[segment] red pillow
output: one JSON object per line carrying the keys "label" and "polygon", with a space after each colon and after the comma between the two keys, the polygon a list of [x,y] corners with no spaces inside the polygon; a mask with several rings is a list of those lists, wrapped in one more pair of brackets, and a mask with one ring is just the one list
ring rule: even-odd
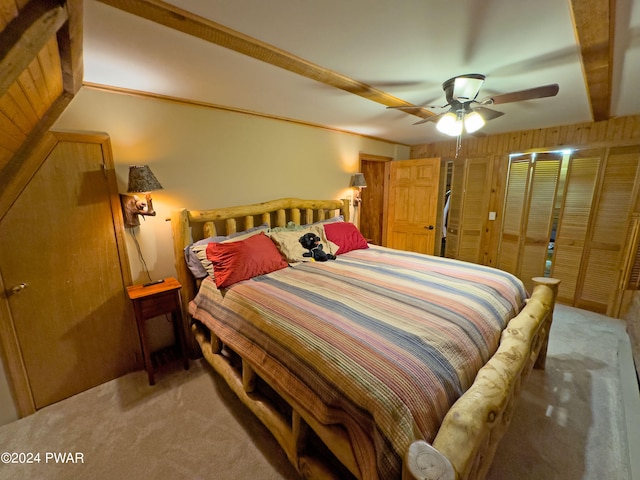
{"label": "red pillow", "polygon": [[219,288],[224,288],[240,281],[288,267],[275,245],[265,234],[261,232],[244,240],[225,243],[210,243],[206,250],[207,258],[213,262],[215,284]]}
{"label": "red pillow", "polygon": [[336,244],[340,247],[336,254],[339,255],[353,250],[370,248],[366,240],[362,235],[354,224],[347,222],[336,222],[334,223],[328,223],[324,225],[325,232],[328,240]]}

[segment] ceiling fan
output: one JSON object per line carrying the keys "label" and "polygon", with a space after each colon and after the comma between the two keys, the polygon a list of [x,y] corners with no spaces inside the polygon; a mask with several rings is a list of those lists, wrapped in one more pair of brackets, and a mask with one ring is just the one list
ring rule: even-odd
{"label": "ceiling fan", "polygon": [[[502,94],[487,97],[481,100],[477,100],[480,89],[486,77],[481,74],[466,74],[448,79],[442,85],[447,103],[442,106],[431,106],[423,108],[441,108],[450,107],[447,112],[427,117],[415,123],[415,125],[430,122],[437,122],[436,127],[439,131],[451,136],[460,136],[463,132],[472,133],[483,127],[487,121],[500,117],[505,113],[494,110],[485,107],[485,105],[495,105],[556,96],[559,90],[558,84],[551,84],[533,88]],[[389,108],[404,110],[414,110],[424,107],[414,106],[393,106]]]}

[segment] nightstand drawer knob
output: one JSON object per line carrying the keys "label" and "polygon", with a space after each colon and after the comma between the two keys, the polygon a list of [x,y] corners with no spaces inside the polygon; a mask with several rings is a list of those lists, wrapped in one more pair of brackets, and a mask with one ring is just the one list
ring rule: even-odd
{"label": "nightstand drawer knob", "polygon": [[17,294],[23,291],[27,286],[25,283],[21,283],[11,288],[11,294]]}

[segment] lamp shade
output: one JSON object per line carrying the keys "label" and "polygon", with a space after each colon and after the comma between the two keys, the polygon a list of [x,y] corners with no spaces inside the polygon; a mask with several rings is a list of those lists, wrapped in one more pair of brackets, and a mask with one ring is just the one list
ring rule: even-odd
{"label": "lamp shade", "polygon": [[485,125],[485,121],[479,113],[475,111],[471,111],[464,116],[464,122],[465,130],[469,133],[473,133],[481,128]]}
{"label": "lamp shade", "polygon": [[353,175],[352,176],[350,182],[350,187],[354,187],[363,188],[367,186],[364,175],[363,173],[357,173]]}
{"label": "lamp shade", "polygon": [[461,134],[463,127],[463,123],[456,112],[450,111],[442,116],[436,125],[437,130],[448,135],[453,136],[457,136]]}
{"label": "lamp shade", "polygon": [[163,188],[152,172],[148,165],[141,166],[129,166],[128,188],[127,193],[139,193],[148,192],[161,189]]}

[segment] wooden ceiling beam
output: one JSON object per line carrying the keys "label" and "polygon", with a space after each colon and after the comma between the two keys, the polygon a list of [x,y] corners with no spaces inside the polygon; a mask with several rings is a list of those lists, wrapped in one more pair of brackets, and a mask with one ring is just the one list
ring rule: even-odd
{"label": "wooden ceiling beam", "polygon": [[68,21],[63,25],[57,33],[57,39],[61,62],[63,81],[63,88],[65,92],[75,95],[82,86],[84,70],[83,65],[83,0],[67,0]]}
{"label": "wooden ceiling beam", "polygon": [[[386,106],[404,106],[413,107],[412,104],[369,85],[313,63],[274,46],[182,9],[158,0],[97,0],[105,4],[165,26],[262,61],[308,78],[362,97]],[[422,118],[427,118],[435,114],[419,107],[408,112]]]}
{"label": "wooden ceiling beam", "polygon": [[612,91],[613,54],[615,22],[615,0],[570,0],[571,10],[577,42],[580,48],[583,71],[590,104],[593,121],[602,121],[610,118]]}
{"label": "wooden ceiling beam", "polygon": [[0,97],[5,94],[8,89],[42,49],[68,19],[67,11],[60,2],[53,0],[43,0],[41,1],[31,1],[21,10],[19,15],[12,20],[0,34],[0,79]]}

